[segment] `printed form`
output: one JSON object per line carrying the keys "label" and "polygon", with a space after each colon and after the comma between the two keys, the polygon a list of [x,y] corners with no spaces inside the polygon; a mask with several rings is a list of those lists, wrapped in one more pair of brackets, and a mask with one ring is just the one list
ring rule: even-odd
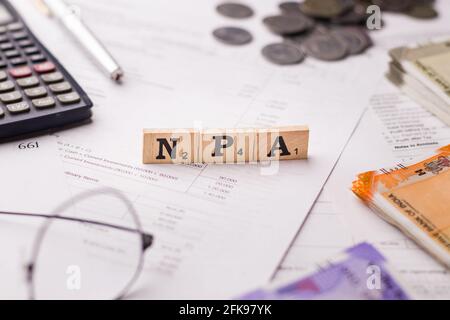
{"label": "printed form", "polygon": [[[231,22],[215,14],[215,3],[204,0],[194,6],[181,0],[175,5],[166,1],[74,1],[80,8],[83,19],[105,43],[125,69],[126,75],[123,85],[116,85],[104,76],[54,20],[46,19],[23,0],[15,3],[30,26],[88,93],[95,103],[92,123],[59,133],[57,147],[73,195],[87,189],[109,186],[123,191],[134,202],[145,229],[155,235],[154,245],[146,256],[146,264],[136,297],[155,298],[231,298],[262,285],[270,279],[308,213],[360,117],[371,91],[381,76],[379,58],[384,53],[374,48],[367,54],[338,63],[324,63],[308,59],[304,64],[290,68],[274,66],[265,61],[259,52],[263,45],[277,40],[261,23],[262,17],[277,11],[277,1],[257,2],[257,17],[241,23],[254,32],[255,40],[251,45],[242,48],[228,47],[216,42],[211,35],[212,29]],[[311,129],[309,160],[257,165],[142,165],[142,129],[147,128],[177,128],[194,127],[211,128],[260,127],[306,123]]]}
{"label": "printed form", "polygon": [[405,281],[411,288],[415,297],[426,299],[448,299],[450,295],[450,273],[404,234],[380,218],[360,201],[350,190],[351,184],[358,173],[408,161],[450,143],[450,128],[433,115],[402,93],[386,79],[376,94],[371,98],[369,107],[343,154],[301,231],[275,276],[274,281],[282,281],[308,272],[318,262],[323,261],[350,246],[363,241],[369,241],[377,247],[400,273]]}
{"label": "printed form", "polygon": [[[401,232],[380,218],[360,201],[350,190],[352,182],[359,173],[410,160],[423,155],[439,147],[450,143],[450,128],[444,123],[409,98],[387,80],[383,79],[368,103],[368,107],[309,215],[292,245],[273,277],[274,282],[281,282],[299,277],[315,269],[318,262],[322,262],[349,247],[363,241],[368,241],[375,245],[390,261],[392,266],[398,270],[412,289],[415,297],[426,299],[450,299],[450,273]],[[440,1],[435,4],[439,7],[440,17],[433,22],[420,22],[401,15],[384,15],[385,21],[402,28],[387,28],[373,33],[375,45],[387,51],[393,47],[410,44],[415,42],[420,43],[444,38],[450,34],[450,27],[447,22],[450,18],[450,1]],[[389,59],[386,53],[382,69],[387,71]]]}

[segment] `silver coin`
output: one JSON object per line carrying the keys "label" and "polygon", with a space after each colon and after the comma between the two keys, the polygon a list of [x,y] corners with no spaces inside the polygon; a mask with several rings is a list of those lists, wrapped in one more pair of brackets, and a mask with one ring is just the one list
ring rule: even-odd
{"label": "silver coin", "polygon": [[411,0],[372,0],[373,5],[378,5],[383,11],[400,12],[404,12],[409,9],[413,6],[415,1]]}
{"label": "silver coin", "polygon": [[280,35],[293,34],[300,33],[305,31],[311,27],[311,23],[309,18],[303,17],[302,16],[286,15],[288,16],[280,15],[273,16],[267,17],[263,19],[263,23],[273,32]]}
{"label": "silver coin", "polygon": [[226,3],[219,4],[216,8],[217,12],[224,16],[231,18],[240,19],[252,17],[254,13],[252,9],[248,6],[243,4],[231,2],[228,2]]}
{"label": "silver coin", "polygon": [[344,43],[347,47],[348,53],[353,55],[361,53],[371,45],[370,37],[361,30],[357,28],[340,28],[332,31],[331,34]]}
{"label": "silver coin", "polygon": [[340,60],[346,57],[348,50],[346,45],[331,34],[317,34],[312,36],[305,41],[304,46],[307,54],[319,60],[332,61]]}
{"label": "silver coin", "polygon": [[366,6],[365,6],[361,4],[355,4],[355,6],[350,10],[338,16],[331,18],[330,22],[334,24],[362,24],[366,22],[367,20],[368,15],[366,13]]}
{"label": "silver coin", "polygon": [[303,61],[306,55],[301,49],[295,46],[285,43],[276,43],[270,44],[265,46],[262,50],[262,55],[271,62],[280,65],[288,65],[297,64]]}
{"label": "silver coin", "polygon": [[251,34],[246,30],[241,28],[233,27],[221,27],[213,30],[213,36],[218,40],[226,44],[233,45],[243,45],[251,42],[253,38]]}
{"label": "silver coin", "polygon": [[282,13],[282,14],[287,15],[303,15],[303,14],[300,9],[300,3],[298,2],[293,1],[289,1],[287,2],[283,2],[279,4],[279,7]]}

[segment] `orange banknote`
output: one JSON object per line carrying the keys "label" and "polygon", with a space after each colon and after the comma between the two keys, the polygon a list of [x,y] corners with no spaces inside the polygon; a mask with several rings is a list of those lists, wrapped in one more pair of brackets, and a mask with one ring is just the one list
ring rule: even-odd
{"label": "orange banknote", "polygon": [[366,172],[358,175],[358,179],[353,182],[352,191],[368,205],[385,219],[399,228],[448,267],[450,267],[450,144],[439,149],[430,157],[422,161],[408,165],[399,164],[392,168]]}

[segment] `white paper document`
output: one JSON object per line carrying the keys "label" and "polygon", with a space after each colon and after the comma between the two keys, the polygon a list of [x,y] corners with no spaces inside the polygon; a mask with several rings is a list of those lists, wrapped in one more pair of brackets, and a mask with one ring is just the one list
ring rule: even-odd
{"label": "white paper document", "polygon": [[[0,144],[0,174],[1,178],[0,183],[0,211],[6,211],[49,214],[59,203],[69,196],[67,184],[63,172],[62,162],[56,156],[55,148],[56,142],[55,137],[47,135]],[[0,220],[4,217],[0,213]]]}
{"label": "white paper document", "polygon": [[35,237],[35,233],[43,222],[43,218],[27,217],[7,214],[3,212],[18,213],[52,214],[54,209],[63,201],[69,197],[68,187],[63,171],[63,166],[55,151],[56,139],[52,136],[46,135],[0,144],[0,151],[0,212],[0,295],[0,299],[23,299],[28,297],[25,268],[30,258],[30,253]]}
{"label": "white paper document", "polygon": [[[257,17],[241,23],[254,33],[255,39],[251,45],[238,48],[216,43],[211,34],[212,30],[230,22],[215,13],[215,2],[203,0],[193,5],[182,0],[175,4],[164,1],[73,1],[80,8],[83,19],[114,55],[125,70],[124,84],[114,84],[92,64],[83,51],[57,23],[40,15],[26,0],[14,2],[30,26],[88,93],[95,105],[91,124],[58,133],[57,151],[64,165],[64,172],[74,194],[87,189],[108,186],[122,190],[135,205],[146,230],[155,236],[154,246],[149,250],[143,275],[137,286],[140,298],[230,298],[266,283],[272,275],[309,211],[362,113],[370,93],[380,77],[380,56],[385,53],[374,48],[366,55],[356,56],[340,63],[325,63],[309,59],[301,65],[288,68],[271,65],[259,53],[264,44],[279,40],[261,24],[261,18],[277,11],[277,1],[249,1],[257,10]],[[311,128],[309,159],[264,165],[142,165],[142,130],[146,128],[179,128],[194,127],[211,128],[262,127],[303,123]]]}
{"label": "white paper document", "polygon": [[370,106],[350,141],[304,226],[276,274],[275,281],[298,276],[310,269],[315,263],[361,241],[370,241],[382,252],[399,272],[412,289],[415,297],[429,299],[448,299],[450,295],[450,272],[441,265],[398,230],[383,220],[363,204],[350,190],[352,182],[359,173],[410,160],[450,143],[450,128],[430,113],[414,102],[385,80],[379,90],[371,99]]}

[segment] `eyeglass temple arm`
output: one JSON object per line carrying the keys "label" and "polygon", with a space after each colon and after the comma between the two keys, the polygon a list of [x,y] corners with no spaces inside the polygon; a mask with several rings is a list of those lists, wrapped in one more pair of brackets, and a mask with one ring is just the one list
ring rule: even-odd
{"label": "eyeglass temple arm", "polygon": [[153,241],[153,236],[150,234],[135,229],[117,225],[115,225],[98,221],[86,219],[82,219],[73,217],[69,217],[54,215],[43,214],[33,213],[24,213],[12,212],[0,211],[0,214],[8,215],[21,216],[36,217],[57,219],[61,220],[77,222],[84,223],[88,223],[101,226],[109,227],[120,230],[130,232],[140,233],[142,237],[143,242],[143,246],[142,248],[144,252],[147,249],[152,245]]}

